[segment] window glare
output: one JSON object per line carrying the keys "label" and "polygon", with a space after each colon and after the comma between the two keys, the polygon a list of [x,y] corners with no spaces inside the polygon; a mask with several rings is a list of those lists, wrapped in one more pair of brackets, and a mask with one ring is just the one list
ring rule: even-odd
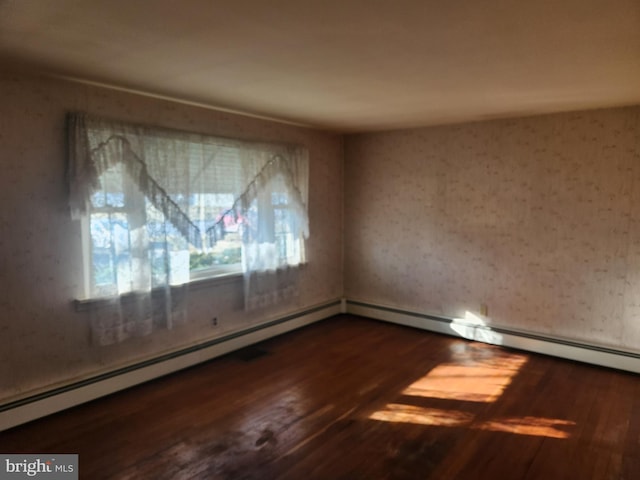
{"label": "window glare", "polygon": [[[193,193],[189,195],[172,195],[173,201],[186,207],[189,216],[203,233],[217,225],[221,226],[223,236],[210,248],[197,248],[189,244],[175,226],[165,221],[164,216],[149,200],[145,200],[146,222],[146,233],[149,243],[149,259],[152,287],[168,283],[177,284],[188,282],[192,273],[205,277],[233,271],[240,271],[242,259],[241,225],[248,220],[230,210],[235,199],[230,193]],[[126,214],[119,211],[125,204],[125,193],[100,191],[92,195],[92,211],[90,225],[94,289],[101,294],[110,294],[127,290],[128,277],[126,265],[130,260],[130,233]],[[120,172],[112,169],[108,173],[110,185],[122,184],[122,179],[115,181]]]}

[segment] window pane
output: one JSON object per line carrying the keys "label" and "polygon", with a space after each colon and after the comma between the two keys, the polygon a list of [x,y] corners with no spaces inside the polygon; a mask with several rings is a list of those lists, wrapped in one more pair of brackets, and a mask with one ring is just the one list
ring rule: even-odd
{"label": "window pane", "polygon": [[112,167],[101,175],[100,180],[102,188],[91,196],[91,203],[94,208],[120,208],[124,207],[124,194],[122,190],[123,186],[122,169],[122,165],[117,165]]}
{"label": "window pane", "polygon": [[90,227],[91,231],[91,236],[94,248],[109,249],[111,248],[111,228],[110,215],[107,213],[95,213],[91,215],[91,223]]}
{"label": "window pane", "polygon": [[[206,232],[214,246],[207,248],[198,249],[191,247],[190,252],[190,271],[201,272],[208,269],[212,269],[211,275],[215,275],[215,266],[239,265],[241,261],[241,241],[239,231],[239,225],[241,221],[232,210],[234,199],[233,195],[222,193],[201,193],[192,195],[190,199],[190,212],[191,218],[197,219],[198,226],[202,232]],[[204,244],[207,245],[206,238]]]}
{"label": "window pane", "polygon": [[111,294],[116,292],[119,279],[118,273],[120,264],[124,262],[128,263],[129,259],[128,250],[128,227],[124,214],[94,213],[91,217],[90,225],[92,246],[93,283],[96,290],[102,294]]}

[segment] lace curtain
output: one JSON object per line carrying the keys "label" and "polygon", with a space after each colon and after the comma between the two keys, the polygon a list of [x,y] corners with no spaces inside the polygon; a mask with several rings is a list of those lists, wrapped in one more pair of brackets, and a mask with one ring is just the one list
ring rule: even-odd
{"label": "lace curtain", "polygon": [[72,217],[80,220],[87,238],[85,251],[86,298],[100,300],[90,302],[93,337],[98,344],[116,343],[134,335],[145,335],[160,327],[169,328],[186,320],[188,284],[196,271],[200,277],[219,274],[225,266],[241,268],[244,275],[246,309],[269,306],[297,295],[297,266],[304,262],[304,240],[309,234],[307,210],[308,188],[308,155],[306,149],[298,146],[243,141],[116,122],[81,114],[70,114],[68,120],[70,153],[68,171]]}

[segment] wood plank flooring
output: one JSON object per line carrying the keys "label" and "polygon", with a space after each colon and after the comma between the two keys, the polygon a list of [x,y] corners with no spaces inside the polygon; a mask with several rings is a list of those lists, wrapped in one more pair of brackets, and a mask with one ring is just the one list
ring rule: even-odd
{"label": "wood plank flooring", "polygon": [[260,345],[5,432],[0,432],[0,453],[79,453],[81,479],[218,479],[222,480],[277,479],[467,479],[640,479],[640,376],[452,338],[351,316],[343,315],[265,342]]}

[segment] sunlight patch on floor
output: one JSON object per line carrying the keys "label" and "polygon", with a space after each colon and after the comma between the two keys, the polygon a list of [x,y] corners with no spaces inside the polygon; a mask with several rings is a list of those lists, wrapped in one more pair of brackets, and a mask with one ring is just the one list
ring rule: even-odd
{"label": "sunlight patch on floor", "polygon": [[442,365],[432,370],[429,374],[413,383],[401,393],[407,395],[434,398],[480,402],[493,402],[502,395],[503,391],[510,383],[516,371],[506,371],[490,367],[476,366]]}
{"label": "sunlight patch on floor", "polygon": [[[527,361],[527,356],[497,351],[494,347],[480,348],[471,344],[457,345],[454,355],[455,363],[446,363],[433,368],[429,373],[411,384],[401,392],[403,396],[420,397],[422,402],[434,399],[461,402],[493,403],[500,398]],[[478,421],[475,414],[457,409],[439,409],[399,403],[390,403],[380,410],[373,413],[369,418],[373,420],[397,423],[408,423],[429,426],[457,427],[522,435],[530,435],[561,439],[569,438],[571,427],[575,426],[575,422],[566,420],[531,416],[501,418],[483,421]],[[482,319],[469,316],[466,320],[482,326]],[[464,408],[464,404],[460,402],[459,407]]]}
{"label": "sunlight patch on floor", "polygon": [[406,423],[429,426],[450,427],[460,427],[473,429],[522,435],[539,436],[560,439],[570,438],[569,428],[575,426],[575,422],[559,419],[527,416],[476,422],[473,414],[457,410],[448,410],[418,407],[413,405],[389,404],[384,409],[374,412],[368,419],[394,423]]}
{"label": "sunlight patch on floor", "polygon": [[451,427],[466,426],[473,420],[473,415],[466,412],[451,410],[447,410],[417,407],[417,406],[398,404],[388,404],[385,408],[372,414],[369,418],[375,420],[397,423],[408,423],[435,426],[447,426]]}
{"label": "sunlight patch on floor", "polygon": [[484,430],[500,432],[506,432],[515,434],[540,436],[563,439],[569,438],[570,434],[566,429],[575,426],[575,422],[565,420],[534,417],[526,416],[528,417],[521,417],[487,421],[474,428],[478,428]]}
{"label": "sunlight patch on floor", "polygon": [[499,398],[515,376],[526,362],[526,357],[519,355],[501,355],[494,358],[472,358],[466,359],[465,364],[443,364],[433,369],[426,375],[413,383],[402,392],[404,395],[464,401],[483,402],[494,402]]}

